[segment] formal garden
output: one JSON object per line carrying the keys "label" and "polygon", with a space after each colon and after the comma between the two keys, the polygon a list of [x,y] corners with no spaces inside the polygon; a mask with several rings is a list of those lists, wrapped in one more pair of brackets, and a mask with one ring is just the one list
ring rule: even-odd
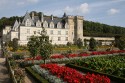
{"label": "formal garden", "polygon": [[[120,49],[114,49],[116,48],[112,47],[114,45],[108,46],[104,46],[98,45],[94,39],[95,38],[91,38],[88,47],[87,46],[85,41],[84,45],[86,46],[83,46],[81,39],[78,39],[75,44],[70,44],[72,43],[68,42],[67,45],[52,45],[50,41],[48,35],[47,37],[45,31],[43,30],[40,37],[32,36],[29,41],[27,45],[28,46],[18,46],[18,41],[19,40],[15,39],[7,44],[4,49],[4,54],[6,58],[6,63],[9,70],[9,73],[11,77],[12,82],[15,83],[29,83],[25,81],[25,78],[27,74],[37,83],[120,83],[124,83],[125,81],[125,63],[124,65],[125,59],[125,49],[124,51],[125,44],[122,40],[118,40],[122,43],[117,43],[117,47]],[[102,50],[99,49],[104,49]]]}

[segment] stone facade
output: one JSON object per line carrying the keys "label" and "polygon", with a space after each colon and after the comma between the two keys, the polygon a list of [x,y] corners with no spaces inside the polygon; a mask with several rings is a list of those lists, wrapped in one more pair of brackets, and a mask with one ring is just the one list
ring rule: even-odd
{"label": "stone facade", "polygon": [[73,43],[79,38],[83,39],[83,17],[81,16],[68,16],[64,13],[63,17],[62,18],[56,17],[52,16],[54,15],[49,16],[45,16],[42,12],[41,15],[42,16],[39,16],[35,15],[35,12],[32,12],[31,15],[28,13],[26,13],[23,20],[22,21],[22,22],[16,20],[14,24],[14,27],[13,25],[11,29],[9,26],[9,30],[7,26],[4,30],[3,28],[3,34],[4,36],[2,38],[4,43],[10,41],[14,40],[12,39],[14,38],[18,38],[20,46],[21,45],[26,45],[29,40],[30,36],[34,35],[35,36],[40,36],[40,34],[43,28],[45,28],[46,31],[48,36],[49,36],[49,40],[53,43],[51,44],[67,44],[67,42],[69,42]]}

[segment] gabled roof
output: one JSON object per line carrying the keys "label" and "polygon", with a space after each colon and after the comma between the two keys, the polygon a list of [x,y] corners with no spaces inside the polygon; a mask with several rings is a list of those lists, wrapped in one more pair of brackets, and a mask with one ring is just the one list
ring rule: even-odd
{"label": "gabled roof", "polygon": [[25,15],[21,25],[25,25],[25,22],[28,18],[31,22],[31,25],[35,26],[33,25],[35,25],[30,16],[28,12],[25,14]]}
{"label": "gabled roof", "polygon": [[17,28],[19,25],[18,21],[16,20],[12,29],[12,30],[16,30],[14,29]]}
{"label": "gabled roof", "polygon": [[39,17],[38,16],[34,16],[34,18],[33,22],[36,23],[39,19]]}
{"label": "gabled roof", "polygon": [[44,17],[44,21],[47,21],[48,23],[53,22],[54,24],[58,24],[57,23],[62,21],[62,19],[60,18],[55,17],[57,18],[55,18],[54,16],[53,21],[49,15],[48,17]]}

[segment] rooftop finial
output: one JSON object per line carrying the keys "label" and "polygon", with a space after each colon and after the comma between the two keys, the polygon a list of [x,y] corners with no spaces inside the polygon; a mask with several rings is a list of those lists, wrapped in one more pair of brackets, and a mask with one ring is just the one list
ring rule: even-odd
{"label": "rooftop finial", "polygon": [[53,20],[53,15],[51,15],[51,20]]}
{"label": "rooftop finial", "polygon": [[66,13],[65,11],[63,17],[66,17],[67,16]]}
{"label": "rooftop finial", "polygon": [[34,12],[32,12],[32,20],[34,20]]}
{"label": "rooftop finial", "polygon": [[44,15],[42,11],[41,13],[41,22],[45,21],[44,20]]}

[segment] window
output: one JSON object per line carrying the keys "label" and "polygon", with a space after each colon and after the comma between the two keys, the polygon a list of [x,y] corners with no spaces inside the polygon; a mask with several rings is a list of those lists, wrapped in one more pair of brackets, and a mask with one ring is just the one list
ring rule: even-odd
{"label": "window", "polygon": [[61,35],[61,31],[58,31],[58,35]]}
{"label": "window", "polygon": [[30,33],[30,29],[27,29],[27,33]]}
{"label": "window", "polygon": [[68,31],[66,31],[66,35],[68,35]]}
{"label": "window", "polygon": [[51,37],[51,40],[53,40],[53,37]]}
{"label": "window", "polygon": [[16,37],[18,37],[18,33],[16,33]]}
{"label": "window", "polygon": [[37,33],[40,34],[40,30],[38,30]]}
{"label": "window", "polygon": [[61,39],[62,38],[58,37],[58,41],[61,41]]}
{"label": "window", "polygon": [[38,20],[36,23],[36,27],[41,27],[41,22]]}
{"label": "window", "polygon": [[62,27],[60,22],[57,23],[57,28],[61,28]]}
{"label": "window", "polygon": [[48,23],[46,21],[43,23],[43,27],[46,28],[48,27]]}
{"label": "window", "polygon": [[50,34],[53,34],[53,30],[52,31],[51,29]]}
{"label": "window", "polygon": [[68,41],[68,37],[67,36],[65,40]]}
{"label": "window", "polygon": [[52,21],[50,24],[50,28],[54,28],[54,25]]}
{"label": "window", "polygon": [[66,22],[65,27],[66,28],[68,28],[68,24]]}
{"label": "window", "polygon": [[27,36],[27,40],[29,41],[30,37],[31,36]]}
{"label": "window", "polygon": [[34,31],[34,34],[36,34],[36,31]]}
{"label": "window", "polygon": [[31,26],[31,22],[28,18],[26,21],[26,25],[25,23],[26,26]]}
{"label": "window", "polygon": [[53,40],[53,37],[51,37],[50,42],[54,41]]}

